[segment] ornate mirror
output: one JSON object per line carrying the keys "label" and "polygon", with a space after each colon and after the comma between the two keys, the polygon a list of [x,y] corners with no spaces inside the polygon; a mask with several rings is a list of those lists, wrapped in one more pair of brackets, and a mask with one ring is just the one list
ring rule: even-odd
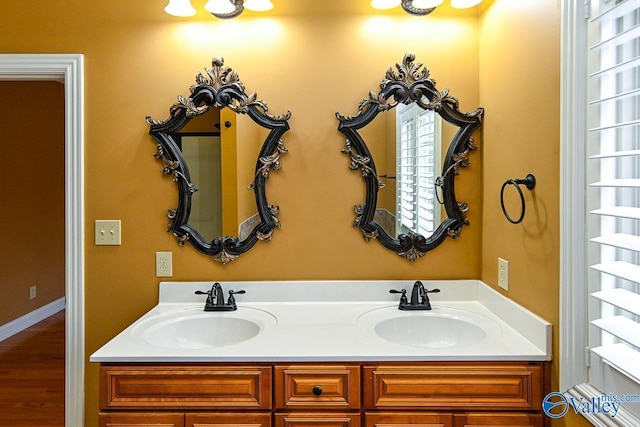
{"label": "ornate mirror", "polygon": [[348,116],[336,113],[339,123],[338,129],[348,138],[342,152],[350,156],[350,168],[360,171],[365,183],[365,203],[355,206],[356,216],[354,227],[360,228],[366,240],[377,239],[387,248],[410,261],[414,261],[439,245],[448,237],[458,238],[463,225],[468,225],[467,204],[456,199],[455,180],[461,168],[470,166],[469,155],[476,148],[472,134],[481,126],[482,108],[466,113],[460,111],[458,100],[450,95],[448,89],[438,91],[428,69],[421,63],[414,63],[415,55],[407,52],[401,64],[396,64],[396,69],[389,68],[377,94],[373,91],[359,103],[357,115]]}
{"label": "ornate mirror", "polygon": [[267,104],[254,93],[248,95],[236,72],[224,64],[224,59],[215,57],[210,68],[205,68],[206,76],[200,73],[196,76],[196,83],[190,87],[190,97],[178,96],[178,102],[171,107],[169,118],[165,120],[154,120],[149,117],[150,133],[157,142],[156,158],[163,163],[162,173],[172,177],[178,189],[178,207],[167,212],[170,222],[167,230],[173,233],[181,245],[188,242],[199,251],[224,264],[234,260],[254,246],[258,240],[270,240],[274,229],[280,226],[277,216],[279,208],[267,201],[266,182],[271,170],[280,170],[280,155],[286,152],[281,137],[289,128],[290,111],[278,116],[270,115]]}

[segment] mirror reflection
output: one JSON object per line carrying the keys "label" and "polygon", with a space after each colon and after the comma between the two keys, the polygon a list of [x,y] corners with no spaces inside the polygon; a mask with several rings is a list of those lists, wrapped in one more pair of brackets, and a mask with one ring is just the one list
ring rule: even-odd
{"label": "mirror reflection", "polygon": [[[193,118],[178,132],[171,135],[180,150],[189,169],[191,181],[198,190],[191,195],[191,211],[189,217],[189,223],[205,240],[210,241],[219,236],[227,236],[238,235],[239,240],[246,240],[254,226],[260,222],[251,185],[254,177],[254,165],[262,143],[268,134],[262,131],[260,126],[248,117],[212,107],[208,112]],[[220,118],[222,114],[225,118],[222,125]]]}
{"label": "mirror reflection", "polygon": [[360,102],[357,115],[347,116],[337,113],[340,123],[338,129],[348,137],[343,152],[351,157],[351,169],[360,170],[366,185],[365,203],[357,206],[354,227],[360,227],[366,240],[377,239],[386,247],[409,260],[413,261],[439,245],[447,237],[458,237],[463,225],[468,225],[465,213],[468,205],[455,199],[454,177],[459,174],[459,168],[470,166],[469,154],[475,147],[472,133],[481,126],[482,107],[466,114],[459,111],[457,99],[450,96],[447,88],[441,92],[435,88],[435,82],[421,63],[414,63],[415,56],[408,52],[401,63],[388,70],[378,93],[371,91],[369,97]]}
{"label": "mirror reflection", "polygon": [[437,192],[436,182],[443,159],[442,142],[447,141],[451,141],[456,133],[457,128],[444,120],[433,110],[424,109],[413,103],[408,105],[400,104],[392,110],[381,113],[359,132],[370,148],[372,156],[376,161],[380,181],[384,186],[379,189],[378,198],[374,219],[390,236],[413,233],[431,236],[446,215],[444,208],[440,202],[443,198]]}
{"label": "mirror reflection", "polygon": [[[171,135],[177,146],[180,150],[189,169],[191,181],[198,190],[191,197],[191,210],[188,223],[197,230],[202,237],[209,241],[224,234],[232,236],[235,232],[223,233],[223,207],[230,203],[232,198],[236,198],[236,190],[227,183],[223,183],[223,175],[222,148],[220,130],[220,111],[216,108],[212,108],[206,113],[191,120],[178,132]],[[225,168],[235,168],[235,161],[231,164],[226,163]],[[227,194],[223,198],[223,188],[226,189]]]}
{"label": "mirror reflection", "polygon": [[158,142],[155,157],[163,163],[162,173],[173,177],[178,189],[178,207],[169,211],[170,224],[168,228],[176,237],[181,245],[188,242],[201,252],[224,264],[236,259],[254,246],[257,241],[270,240],[274,229],[280,226],[277,216],[279,208],[266,200],[266,180],[272,171],[281,169],[280,156],[287,151],[280,137],[289,129],[288,122],[290,112],[277,116],[270,114],[267,105],[253,93],[248,95],[236,72],[225,66],[223,58],[213,58],[211,69],[206,67],[206,76],[201,73],[196,76],[196,84],[191,86],[189,98],[178,96],[178,102],[170,108],[170,117],[165,121],[147,118],[151,134]]}

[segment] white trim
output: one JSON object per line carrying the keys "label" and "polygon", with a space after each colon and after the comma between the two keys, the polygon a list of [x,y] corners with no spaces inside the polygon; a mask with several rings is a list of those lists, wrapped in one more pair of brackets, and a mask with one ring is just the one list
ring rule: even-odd
{"label": "white trim", "polygon": [[12,336],[23,331],[28,328],[60,311],[64,310],[65,306],[65,297],[61,298],[30,312],[23,316],[10,322],[0,326],[0,342],[3,341]]}
{"label": "white trim", "polygon": [[83,150],[84,138],[83,124],[84,98],[84,75],[83,56],[79,54],[0,54],[0,80],[55,80],[64,79],[65,87],[65,227],[66,238],[65,249],[65,287],[67,307],[66,317],[65,388],[65,426],[71,427],[84,425],[84,373],[85,369],[84,310],[84,158]]}
{"label": "white trim", "polygon": [[563,0],[562,9],[561,52],[561,95],[560,200],[560,314],[559,337],[559,376],[560,390],[566,390],[576,384],[586,381],[587,377],[586,354],[585,349],[587,345],[587,292],[585,288],[586,278],[586,193],[585,160],[586,98],[586,76],[582,76],[586,67],[586,56],[580,53],[586,50],[579,48],[586,45],[587,37],[583,2],[572,0]]}

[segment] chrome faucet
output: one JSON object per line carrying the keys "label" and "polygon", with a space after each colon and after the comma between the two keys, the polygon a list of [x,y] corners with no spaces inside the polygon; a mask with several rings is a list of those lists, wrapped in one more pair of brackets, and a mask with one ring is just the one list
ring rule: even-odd
{"label": "chrome faucet", "polygon": [[229,290],[229,296],[226,304],[224,301],[224,297],[222,288],[219,282],[215,282],[210,291],[196,291],[195,294],[202,295],[208,295],[204,307],[204,311],[233,311],[237,310],[237,307],[234,295],[237,294],[246,294],[244,290],[237,291]]}
{"label": "chrome faucet", "polygon": [[421,281],[416,281],[413,286],[410,299],[407,298],[405,289],[399,290],[390,290],[389,293],[402,293],[398,308],[401,310],[430,310],[432,309],[428,295],[428,293],[436,293],[441,291],[439,289],[427,290]]}

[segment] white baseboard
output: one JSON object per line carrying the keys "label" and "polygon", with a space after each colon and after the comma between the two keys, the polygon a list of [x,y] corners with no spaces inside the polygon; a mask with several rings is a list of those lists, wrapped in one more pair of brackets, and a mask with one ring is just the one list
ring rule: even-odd
{"label": "white baseboard", "polygon": [[60,311],[65,309],[66,303],[65,296],[48,304],[4,325],[0,326],[0,342],[26,329]]}

